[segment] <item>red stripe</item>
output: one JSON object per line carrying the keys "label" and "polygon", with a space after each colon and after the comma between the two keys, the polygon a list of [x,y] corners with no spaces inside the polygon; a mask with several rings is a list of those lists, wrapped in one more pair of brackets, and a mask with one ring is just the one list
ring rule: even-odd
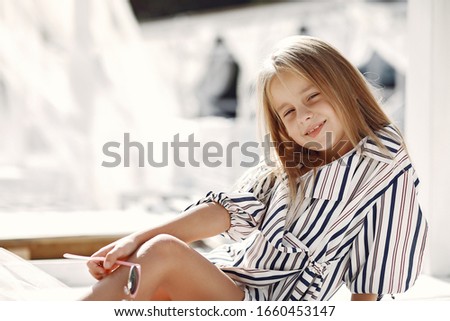
{"label": "red stripe", "polygon": [[[333,195],[335,191],[335,187],[337,180],[338,177],[340,172],[341,167],[342,166],[338,165],[337,169],[335,171],[332,182],[331,187],[328,194],[330,194],[327,196],[331,199],[333,198],[332,194]],[[340,164],[341,163],[339,160],[337,164]]]}
{"label": "red stripe", "polygon": [[[407,240],[409,240],[411,231],[412,224],[412,220],[414,215],[415,205],[414,207],[416,200],[415,194],[415,190],[413,187],[411,190],[410,205],[407,226],[407,232],[405,238]],[[399,286],[401,286],[400,282],[403,278],[403,276],[407,259],[408,242],[405,242],[403,246],[401,266],[401,277],[399,281]],[[410,184],[414,184],[412,181]]]}
{"label": "red stripe", "polygon": [[[319,198],[323,198],[324,190],[326,186],[326,182],[327,182],[330,171],[332,167],[333,166],[328,166],[326,169],[324,177],[321,177],[321,181],[322,181],[321,187],[319,195]],[[319,184],[319,182],[316,183]]]}

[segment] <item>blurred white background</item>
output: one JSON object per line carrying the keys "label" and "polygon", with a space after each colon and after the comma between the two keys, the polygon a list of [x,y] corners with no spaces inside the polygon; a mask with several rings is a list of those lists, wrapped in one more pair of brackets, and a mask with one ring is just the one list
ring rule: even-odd
{"label": "blurred white background", "polygon": [[[420,1],[293,1],[241,6],[138,20],[129,1],[51,0],[0,0],[0,211],[4,213],[25,212],[29,213],[82,211],[139,209],[153,213],[181,210],[193,200],[209,191],[228,188],[246,168],[239,166],[243,156],[235,148],[231,166],[208,167],[203,164],[200,150],[194,156],[202,165],[182,167],[173,165],[173,155],[169,155],[169,167],[157,168],[147,164],[140,168],[137,149],[133,149],[130,166],[104,167],[101,162],[110,160],[103,152],[104,143],[114,142],[124,143],[124,133],[129,133],[131,140],[145,145],[153,141],[157,161],[164,142],[172,142],[177,133],[184,142],[191,133],[200,144],[213,141],[225,146],[233,142],[259,141],[255,117],[254,81],[261,61],[275,42],[286,36],[301,33],[320,37],[338,47],[375,85],[375,92],[398,126],[404,131],[421,179],[424,212],[431,220],[432,241],[428,269],[437,275],[448,276],[450,269],[450,241],[446,233],[434,226],[448,226],[445,197],[449,189],[446,182],[450,177],[448,170],[437,170],[450,160],[448,153],[448,102],[448,67],[449,2],[444,0]],[[186,163],[188,154],[182,153]]]}
{"label": "blurred white background", "polygon": [[[131,141],[137,141],[146,147],[147,142],[154,142],[155,153],[162,151],[162,142],[172,142],[177,133],[184,142],[191,133],[198,142],[216,141],[222,143],[256,141],[255,103],[253,98],[254,80],[261,61],[273,44],[285,36],[301,33],[322,37],[341,49],[379,87],[377,95],[385,98],[386,107],[402,128],[404,102],[406,7],[404,2],[386,4],[355,2],[282,3],[252,6],[138,22],[129,3],[121,0],[97,1],[78,0],[74,1],[2,1],[0,27],[2,39],[0,82],[1,121],[0,192],[2,210],[33,210],[116,209],[131,206],[130,200],[146,202],[145,195],[206,193],[208,189],[227,188],[245,168],[239,167],[239,149],[233,151],[234,165],[209,168],[204,164],[182,168],[170,162],[168,167],[156,168],[148,165],[139,168],[137,148],[132,148],[131,166],[124,168],[123,157],[120,166],[109,168],[101,166],[103,161],[112,161],[103,152],[103,144],[113,141],[124,144],[124,133],[129,133]],[[195,159],[201,162],[200,147]]]}

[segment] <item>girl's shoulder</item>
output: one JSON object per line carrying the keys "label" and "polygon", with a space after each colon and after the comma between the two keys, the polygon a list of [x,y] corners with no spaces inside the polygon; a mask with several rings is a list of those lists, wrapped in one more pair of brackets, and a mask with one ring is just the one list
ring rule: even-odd
{"label": "girl's shoulder", "polygon": [[399,148],[404,144],[404,140],[401,132],[399,128],[393,124],[390,124],[375,132],[378,138],[385,144],[386,144],[386,147],[390,146],[391,148]]}
{"label": "girl's shoulder", "polygon": [[393,124],[390,124],[375,132],[376,138],[367,137],[363,141],[361,145],[361,152],[365,155],[383,162],[390,163],[396,159],[398,155],[406,151],[404,140],[402,135],[399,129]]}
{"label": "girl's shoulder", "polygon": [[284,174],[276,164],[271,162],[263,159],[257,165],[246,170],[237,181],[232,190],[239,190],[237,191],[247,190],[245,191],[259,189],[263,186],[267,187],[273,185],[275,180]]}

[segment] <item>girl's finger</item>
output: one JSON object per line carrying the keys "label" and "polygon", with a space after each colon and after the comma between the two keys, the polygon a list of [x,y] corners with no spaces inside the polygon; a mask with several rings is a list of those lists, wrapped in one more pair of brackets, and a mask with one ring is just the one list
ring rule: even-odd
{"label": "girl's finger", "polygon": [[98,274],[100,273],[95,273],[91,271],[89,271],[90,273],[95,279],[99,280],[103,279],[105,275],[101,274],[102,273]]}
{"label": "girl's finger", "polygon": [[114,263],[121,257],[120,249],[113,248],[112,250],[107,253],[105,257],[105,261],[103,263],[103,267],[108,270],[112,270],[118,267],[118,265]]}
{"label": "girl's finger", "polygon": [[103,266],[102,262],[96,261],[88,261],[87,264],[89,271],[91,271],[96,274],[106,274],[106,271]]}
{"label": "girl's finger", "polygon": [[101,248],[90,256],[102,257],[106,256],[106,254],[110,252],[110,251],[114,249],[116,241],[112,243],[107,245]]}
{"label": "girl's finger", "polygon": [[104,277],[105,273],[103,270],[102,268],[102,270],[94,268],[90,268],[90,266],[88,270],[91,275],[98,280],[99,280]]}

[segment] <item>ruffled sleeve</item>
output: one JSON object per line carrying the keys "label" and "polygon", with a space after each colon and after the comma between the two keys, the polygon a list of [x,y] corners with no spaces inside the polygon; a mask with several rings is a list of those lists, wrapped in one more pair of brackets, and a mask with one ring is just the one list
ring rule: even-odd
{"label": "ruffled sleeve", "polygon": [[238,181],[234,188],[229,192],[215,192],[211,191],[197,202],[189,206],[186,210],[194,206],[204,203],[215,202],[223,206],[230,214],[230,228],[225,232],[222,235],[232,240],[237,241],[244,239],[256,229],[258,228],[266,212],[266,205],[273,183],[273,177],[268,167],[261,164],[254,168],[248,170]]}
{"label": "ruffled sleeve", "polygon": [[370,209],[363,223],[363,228],[354,241],[350,254],[350,262],[349,267],[343,279],[352,293],[371,293],[380,295],[399,293],[404,292],[414,284],[421,270],[428,229],[428,224],[422,213],[417,197],[417,190],[418,180],[412,166],[407,170],[393,178],[391,182]]}

